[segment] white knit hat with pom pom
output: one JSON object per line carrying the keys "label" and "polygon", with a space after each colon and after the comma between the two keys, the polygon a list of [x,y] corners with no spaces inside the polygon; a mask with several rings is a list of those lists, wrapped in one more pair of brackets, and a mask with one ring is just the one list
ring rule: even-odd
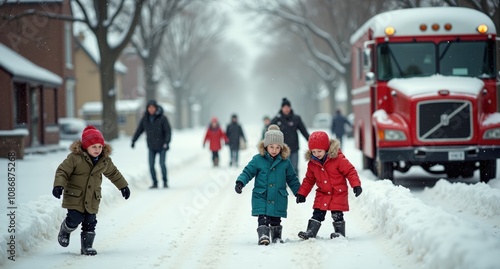
{"label": "white knit hat with pom pom", "polygon": [[278,144],[282,146],[284,145],[284,138],[283,134],[278,126],[273,124],[268,127],[268,131],[265,133],[264,142],[264,146],[266,147],[270,144]]}

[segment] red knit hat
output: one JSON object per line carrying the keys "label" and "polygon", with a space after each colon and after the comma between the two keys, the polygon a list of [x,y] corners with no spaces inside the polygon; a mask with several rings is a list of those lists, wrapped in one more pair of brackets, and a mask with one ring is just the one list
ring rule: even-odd
{"label": "red knit hat", "polygon": [[314,131],[309,137],[308,144],[309,150],[318,149],[320,149],[328,151],[328,150],[330,146],[330,140],[326,132],[320,131]]}
{"label": "red knit hat", "polygon": [[96,144],[100,143],[98,144],[104,145],[104,139],[102,133],[93,126],[89,125],[84,130],[82,134],[82,147],[85,151],[89,146]]}

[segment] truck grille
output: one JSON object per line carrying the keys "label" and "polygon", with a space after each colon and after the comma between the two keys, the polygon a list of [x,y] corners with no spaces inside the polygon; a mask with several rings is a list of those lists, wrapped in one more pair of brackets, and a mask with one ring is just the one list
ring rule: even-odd
{"label": "truck grille", "polygon": [[473,134],[472,121],[472,104],[468,101],[446,100],[440,100],[438,101],[426,101],[418,103],[417,108],[417,133],[419,141],[463,141],[470,140]]}

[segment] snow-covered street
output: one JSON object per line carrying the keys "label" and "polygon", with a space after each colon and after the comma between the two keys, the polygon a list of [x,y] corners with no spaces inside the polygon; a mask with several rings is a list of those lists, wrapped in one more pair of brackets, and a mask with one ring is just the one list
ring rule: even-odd
{"label": "snow-covered street", "polygon": [[[107,180],[103,181],[103,201],[97,217],[98,221],[94,246],[99,254],[95,256],[80,256],[79,229],[73,233],[69,247],[63,248],[57,242],[58,229],[66,211],[51,193],[55,169],[68,153],[63,151],[40,155],[27,155],[24,160],[17,160],[15,233],[9,232],[9,220],[7,204],[7,183],[2,180],[0,219],[0,267],[5,268],[244,268],[448,268],[500,268],[500,179],[491,180],[488,184],[478,183],[478,173],[472,178],[451,183],[445,180],[436,180],[430,175],[416,169],[402,176],[401,186],[394,186],[390,181],[377,181],[371,172],[361,170],[361,156],[351,139],[344,140],[343,152],[356,167],[362,181],[363,193],[357,198],[349,195],[351,211],[345,213],[347,237],[331,240],[329,236],[333,229],[329,213],[316,238],[304,241],[296,235],[305,229],[312,212],[313,192],[308,196],[305,204],[297,204],[290,190],[288,218],[282,220],[284,244],[257,245],[257,219],[251,216],[250,202],[252,182],[239,195],[234,192],[234,182],[243,167],[257,151],[255,147],[260,135],[260,126],[243,126],[249,141],[248,149],[240,152],[239,168],[228,168],[229,154],[227,147],[220,152],[222,166],[216,169],[211,166],[209,149],[202,148],[203,128],[179,131],[174,130],[171,147],[167,154],[170,188],[149,190],[150,180],[144,136],[137,142],[135,149],[130,149],[130,137],[122,137],[112,142],[114,163],[130,183],[131,198],[125,201],[118,190]],[[302,179],[306,164],[301,157],[298,179]],[[0,158],[0,166],[6,174],[8,160]],[[15,257],[9,243],[15,234]],[[305,151],[306,143],[302,141],[301,151]]]}

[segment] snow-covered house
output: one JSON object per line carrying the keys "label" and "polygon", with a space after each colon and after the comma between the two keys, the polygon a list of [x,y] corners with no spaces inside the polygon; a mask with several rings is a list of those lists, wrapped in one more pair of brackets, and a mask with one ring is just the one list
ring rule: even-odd
{"label": "snow-covered house", "polygon": [[71,22],[33,15],[25,15],[31,12],[43,12],[68,16],[72,14],[71,8],[68,1],[57,0],[45,1],[18,1],[8,0],[2,2],[0,12],[4,16],[12,16],[16,19],[0,21],[0,42],[2,46],[0,85],[1,107],[2,118],[0,122],[0,131],[9,131],[20,128],[25,130],[29,133],[23,141],[25,146],[29,147],[57,145],[59,140],[58,118],[72,116],[69,112],[73,103],[70,101],[75,90],[75,80],[73,66],[73,46]]}
{"label": "snow-covered house", "polygon": [[57,89],[62,85],[62,78],[50,71],[33,63],[19,54],[2,44],[0,44],[0,113],[1,117],[0,126],[0,155],[5,158],[9,151],[14,151],[19,158],[22,158],[24,151],[24,145],[31,146],[36,146],[40,144],[50,144],[58,141],[58,128],[53,128],[57,118]]}

